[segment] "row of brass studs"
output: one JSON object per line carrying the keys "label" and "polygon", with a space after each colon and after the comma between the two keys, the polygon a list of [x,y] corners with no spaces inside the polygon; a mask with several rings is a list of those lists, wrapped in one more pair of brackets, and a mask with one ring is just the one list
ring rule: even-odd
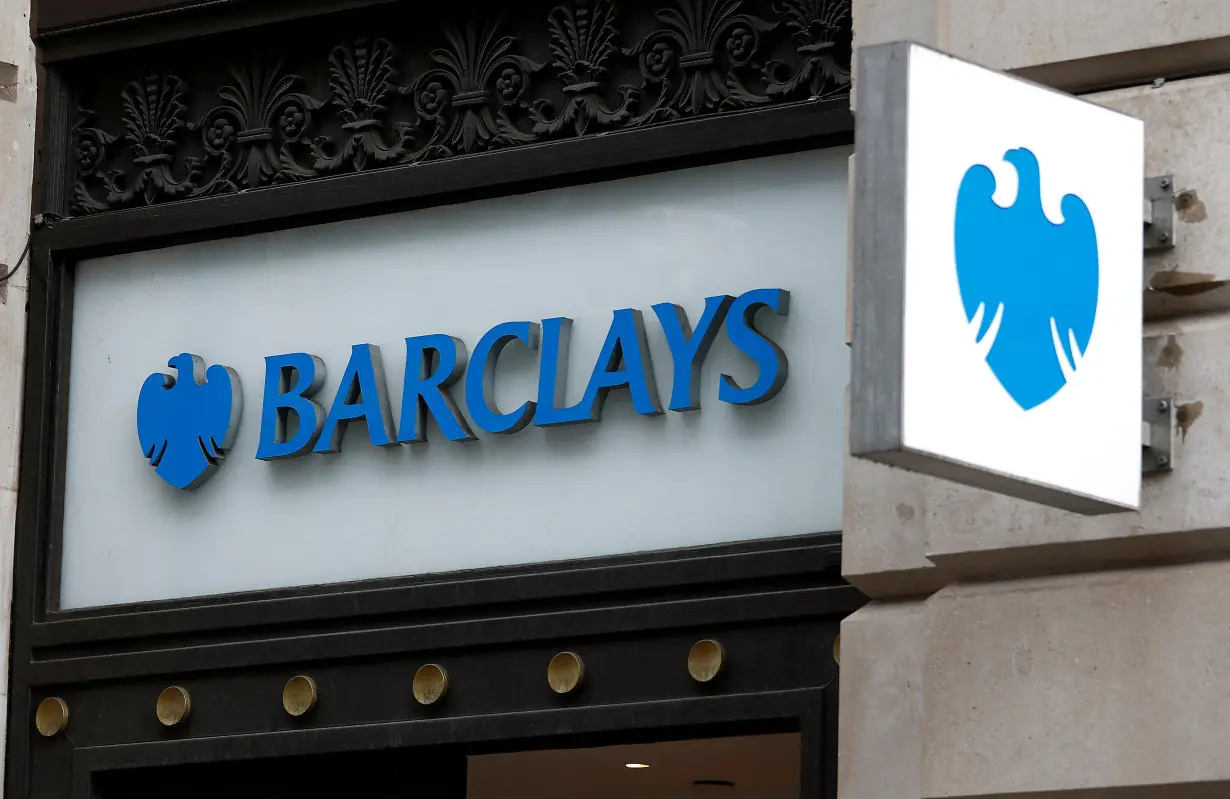
{"label": "row of brass studs", "polygon": [[[698,683],[710,683],[722,673],[726,665],[726,651],[717,640],[704,639],[691,646],[686,665],[690,675]],[[565,651],[555,655],[548,664],[547,681],[553,692],[562,695],[572,694],[581,687],[585,671],[583,659],[575,652]],[[418,703],[425,706],[439,702],[449,689],[449,678],[446,670],[438,664],[426,664],[417,670],[412,681],[412,693]],[[291,717],[300,717],[312,710],[317,703],[318,693],[316,682],[311,676],[299,675],[288,680],[283,689],[283,707]],[[179,686],[170,686],[161,692],[156,703],[156,717],[164,726],[171,727],[184,723],[191,711],[191,699],[187,690]],[[35,716],[35,725],[41,736],[52,737],[63,731],[68,725],[69,711],[67,703],[59,697],[48,697],[39,704]],[[834,643],[834,659],[840,660],[840,636]]]}

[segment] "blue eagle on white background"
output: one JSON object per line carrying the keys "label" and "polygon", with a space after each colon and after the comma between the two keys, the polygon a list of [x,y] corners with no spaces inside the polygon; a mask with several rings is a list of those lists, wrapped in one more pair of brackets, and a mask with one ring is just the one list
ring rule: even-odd
{"label": "blue eagle on white background", "polygon": [[237,434],[242,406],[242,395],[238,374],[228,367],[213,365],[206,371],[203,359],[193,354],[183,353],[170,359],[167,365],[177,370],[178,377],[160,373],[151,374],[141,387],[137,412],[137,431],[142,451],[160,478],[178,489],[194,489],[209,478],[232,445]]}
{"label": "blue eagle on white background", "polygon": [[988,166],[976,165],[967,170],[960,185],[955,216],[955,249],[958,283],[967,319],[977,326],[976,339],[988,349],[985,359],[1003,387],[1022,409],[1029,410],[1054,397],[1078,368],[1089,345],[1097,311],[1099,288],[1099,254],[1094,223],[1085,201],[1071,193],[1061,199],[1062,223],[1054,224],[1044,214],[1041,201],[1039,161],[1031,149],[1019,148],[1005,152],[1004,160],[1016,168],[1019,186],[1013,206],[1001,207],[992,200],[997,181]]}

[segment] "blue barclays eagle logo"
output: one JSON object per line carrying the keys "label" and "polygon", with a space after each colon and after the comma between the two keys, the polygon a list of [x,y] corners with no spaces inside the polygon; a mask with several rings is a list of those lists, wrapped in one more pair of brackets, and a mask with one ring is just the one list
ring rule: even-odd
{"label": "blue barclays eagle logo", "polygon": [[1032,151],[1022,148],[1005,152],[1004,160],[1015,167],[1020,184],[1014,204],[1005,208],[991,200],[997,184],[991,169],[979,164],[967,169],[959,190],[955,219],[955,250],[958,282],[965,311],[990,368],[1009,395],[1026,411],[1054,397],[1079,367],[1089,343],[1096,315],[1099,286],[1099,257],[1094,223],[1083,199],[1068,193],[1061,200],[1063,223],[1056,225],[1046,218],[1041,203],[1039,162]]}
{"label": "blue barclays eagle logo", "polygon": [[205,371],[203,359],[195,355],[184,353],[172,358],[167,364],[177,370],[178,378],[160,373],[151,374],[145,381],[140,392],[137,413],[137,431],[142,451],[159,476],[170,485],[182,489],[194,489],[210,477],[235,440],[242,406],[242,397],[238,375],[231,368],[215,365]]}

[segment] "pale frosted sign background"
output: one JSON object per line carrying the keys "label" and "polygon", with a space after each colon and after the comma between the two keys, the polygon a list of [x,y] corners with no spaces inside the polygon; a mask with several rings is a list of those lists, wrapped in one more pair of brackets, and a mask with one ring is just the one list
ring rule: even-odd
{"label": "pale frosted sign background", "polygon": [[[847,353],[845,336],[848,147],[727,164],[566,189],[80,262],[75,286],[61,605],[71,608],[605,555],[836,530],[840,527]],[[697,322],[706,296],[772,287],[792,292],[788,318],[763,312],[757,320],[789,357],[789,380],[779,397],[759,407],[736,407],[717,401],[722,372],[749,386],[756,367],[721,334],[704,364],[700,412],[645,418],[634,413],[625,391],[611,394],[601,423],[449,443],[432,426],[426,446],[372,448],[361,423],[350,427],[340,454],[269,463],[255,460],[266,355],[305,351],[322,357],[329,372],[320,400],[329,403],[354,343],[381,346],[392,406],[400,407],[406,336],[447,332],[471,347],[497,322],[567,316],[573,319],[568,403],[580,398],[616,308],[642,309],[663,407],[669,400],[672,362],[651,304],[676,301]],[[196,491],[176,491],[157,478],[141,453],[134,425],[141,381],[185,350],[235,369],[243,382],[244,412],[233,451],[216,475]],[[506,411],[535,396],[538,356],[514,345],[500,358],[495,397]],[[465,380],[452,390],[461,406]]]}

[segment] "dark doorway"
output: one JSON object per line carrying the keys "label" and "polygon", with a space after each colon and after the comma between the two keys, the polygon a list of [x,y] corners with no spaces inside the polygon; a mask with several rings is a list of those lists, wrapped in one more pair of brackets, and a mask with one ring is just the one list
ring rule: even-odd
{"label": "dark doorway", "polygon": [[688,799],[704,797],[731,799],[796,799],[800,796],[801,736],[796,733],[774,734],[491,753],[467,754],[453,749],[423,748],[125,770],[95,775],[93,799],[160,799],[170,795],[186,799],[335,799],[342,796],[354,799],[512,799]]}

